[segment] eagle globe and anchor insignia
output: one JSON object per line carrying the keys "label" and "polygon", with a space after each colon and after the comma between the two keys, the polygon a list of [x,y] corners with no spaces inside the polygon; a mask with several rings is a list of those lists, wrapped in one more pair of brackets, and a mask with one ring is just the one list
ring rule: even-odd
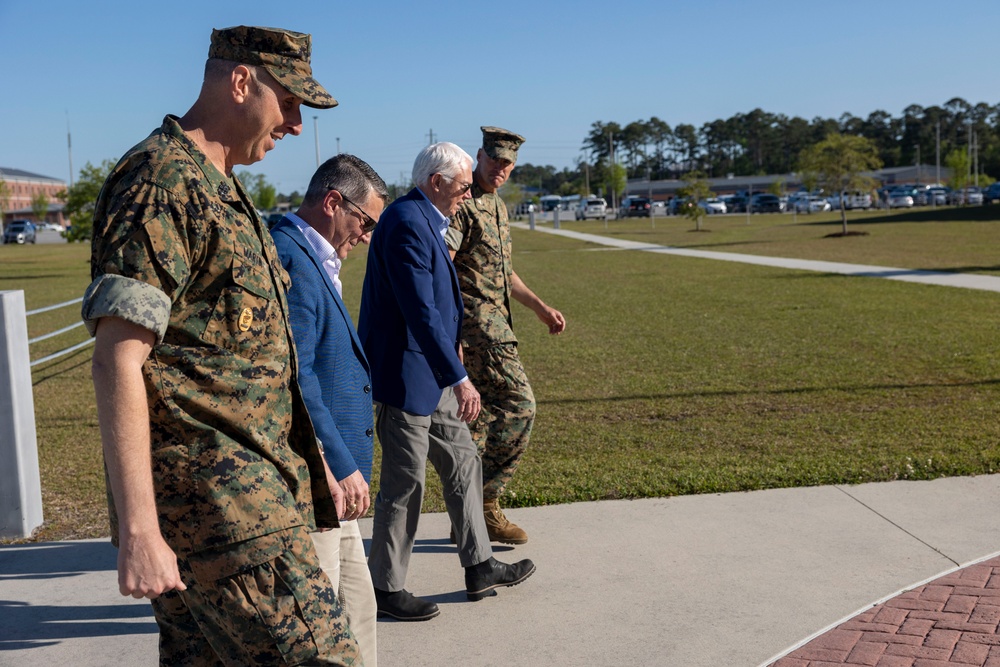
{"label": "eagle globe and anchor insignia", "polygon": [[245,332],[249,330],[253,322],[253,314],[251,308],[244,308],[241,313],[238,321],[238,325],[241,331]]}

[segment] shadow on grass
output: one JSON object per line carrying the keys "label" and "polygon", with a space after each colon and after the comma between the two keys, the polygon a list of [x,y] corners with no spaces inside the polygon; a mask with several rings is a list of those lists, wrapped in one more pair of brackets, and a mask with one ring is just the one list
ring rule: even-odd
{"label": "shadow on grass", "polygon": [[[848,226],[894,223],[949,222],[1000,222],[1000,206],[985,206],[922,208],[899,213],[895,212],[853,219],[848,211]],[[841,225],[840,219],[832,221],[799,222],[804,226],[818,226]]]}
{"label": "shadow on grass", "polygon": [[[32,386],[36,387],[44,382],[79,368],[91,362],[92,354],[92,348],[84,348],[58,360],[54,360],[48,364],[41,367],[35,371]],[[67,362],[75,362],[68,365]]]}
{"label": "shadow on grass", "polygon": [[23,275],[7,277],[0,277],[0,283],[20,283],[27,280],[54,279],[66,277],[66,274],[40,274],[36,275]]}
{"label": "shadow on grass", "polygon": [[703,398],[766,395],[799,395],[828,392],[898,391],[902,390],[919,389],[974,387],[982,387],[1000,385],[1000,378],[996,379],[962,382],[854,385],[753,390],[734,390],[671,392],[658,394],[628,395],[607,397],[577,398],[539,400],[538,404],[555,405],[566,405],[643,400],[657,400],[687,398]]}
{"label": "shadow on grass", "polygon": [[831,278],[835,277],[846,278],[868,277],[883,278],[891,278],[905,276],[945,276],[982,273],[984,278],[991,279],[999,277],[994,275],[989,275],[990,272],[1000,272],[1000,265],[990,267],[977,267],[973,266],[963,267],[924,269],[920,268],[904,269],[890,269],[866,271],[861,271],[850,273],[822,272],[801,272],[776,276],[774,278],[786,280],[817,278]]}

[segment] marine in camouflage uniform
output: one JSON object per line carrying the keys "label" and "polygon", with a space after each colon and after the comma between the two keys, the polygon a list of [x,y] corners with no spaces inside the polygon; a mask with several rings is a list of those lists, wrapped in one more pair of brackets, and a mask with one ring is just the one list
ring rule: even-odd
{"label": "marine in camouflage uniform", "polygon": [[[167,115],[161,127],[123,157],[105,183],[95,209],[92,255],[92,283],[85,293],[82,315],[96,341],[95,380],[105,448],[112,541],[119,547],[119,579],[123,594],[150,597],[160,630],[161,665],[361,665],[358,650],[328,578],[319,567],[309,531],[339,524],[322,456],[296,380],[297,369],[287,313],[286,277],[268,232],[228,161],[224,174],[180,124],[185,120]],[[285,76],[280,86],[312,107],[329,108],[337,103],[310,77],[308,34],[240,27],[214,32],[210,57],[261,66]],[[160,588],[125,582],[130,573],[158,577],[135,556],[134,534],[119,534],[119,521],[136,529],[136,489],[144,490],[142,474],[127,476],[128,457],[149,456],[159,533],[176,558],[177,585],[167,571]],[[104,396],[127,391],[129,376],[114,365],[130,351],[108,345],[121,332],[147,332],[133,339],[153,345],[140,370],[148,412],[149,453],[129,440],[128,421],[136,416]],[[302,126],[296,105],[294,117],[278,111],[283,126]],[[171,570],[168,557],[158,564]]]}
{"label": "marine in camouflage uniform", "polygon": [[445,240],[453,255],[464,305],[463,342],[464,366],[482,398],[482,412],[469,426],[483,462],[484,512],[491,540],[511,544],[527,542],[527,532],[506,519],[498,502],[514,474],[527,447],[536,409],[535,399],[518,354],[510,307],[511,297],[532,309],[553,333],[560,333],[566,325],[561,313],[549,307],[528,289],[512,269],[510,232],[506,206],[497,192],[512,171],[523,137],[497,127],[483,127],[483,146],[478,152],[476,169],[473,175],[472,198],[464,202],[452,219]]}

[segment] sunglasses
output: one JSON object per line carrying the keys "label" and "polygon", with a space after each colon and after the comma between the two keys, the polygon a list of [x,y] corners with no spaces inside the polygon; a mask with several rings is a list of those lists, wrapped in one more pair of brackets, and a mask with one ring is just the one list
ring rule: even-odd
{"label": "sunglasses", "polygon": [[367,233],[373,231],[377,224],[377,221],[370,216],[357,205],[341,193],[341,196],[343,200],[355,208],[362,217],[363,224],[362,227],[362,232]]}
{"label": "sunglasses", "polygon": [[442,177],[457,183],[461,186],[460,194],[463,194],[469,191],[473,185],[473,183],[464,184],[456,178],[442,174],[441,175]]}

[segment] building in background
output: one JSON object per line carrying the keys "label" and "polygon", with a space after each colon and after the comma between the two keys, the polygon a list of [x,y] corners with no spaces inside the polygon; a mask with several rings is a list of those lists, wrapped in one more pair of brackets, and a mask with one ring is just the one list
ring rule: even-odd
{"label": "building in background", "polygon": [[[3,210],[3,223],[16,219],[28,219],[37,223],[50,222],[65,227],[67,223],[64,217],[64,199],[67,186],[66,181],[12,168],[0,167],[0,206]],[[48,209],[44,220],[37,220],[31,202],[40,193],[44,194],[48,200]]]}

